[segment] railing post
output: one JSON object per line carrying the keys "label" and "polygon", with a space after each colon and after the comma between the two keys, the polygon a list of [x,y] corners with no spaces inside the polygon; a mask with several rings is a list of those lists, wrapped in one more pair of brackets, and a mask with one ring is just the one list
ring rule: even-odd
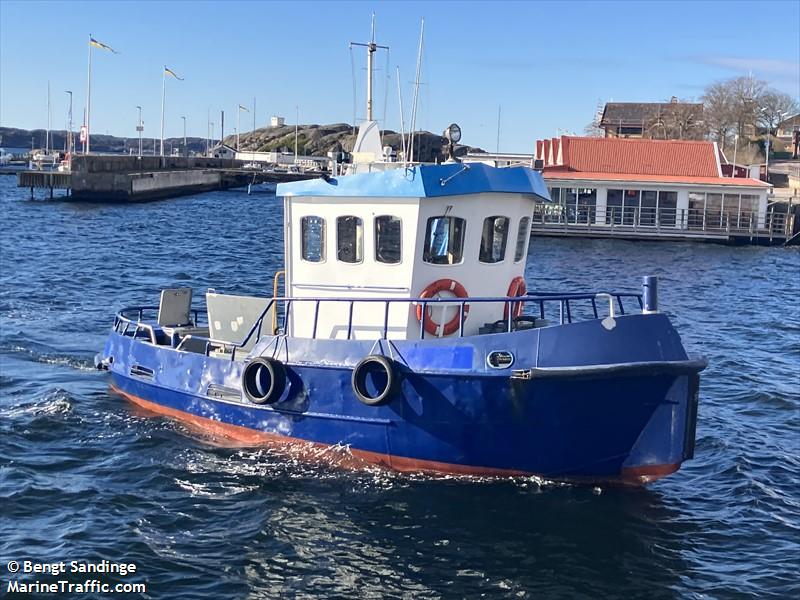
{"label": "railing post", "polygon": [[389,302],[387,299],[385,302],[384,317],[384,321],[383,338],[388,340],[388,329],[389,307]]}
{"label": "railing post", "polygon": [[319,312],[320,300],[315,300],[315,308],[313,325],[312,334],[312,339],[316,339],[316,335],[318,327],[318,318]]}

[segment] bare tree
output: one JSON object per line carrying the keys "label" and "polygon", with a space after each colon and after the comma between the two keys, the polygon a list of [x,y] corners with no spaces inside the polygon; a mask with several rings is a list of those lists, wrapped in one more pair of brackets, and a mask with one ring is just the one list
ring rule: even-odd
{"label": "bare tree", "polygon": [[767,130],[769,135],[775,135],[774,131],[781,122],[787,117],[797,113],[798,109],[797,103],[790,95],[772,90],[768,90],[761,96],[758,118],[758,122]]}
{"label": "bare tree", "polygon": [[724,151],[726,141],[734,129],[736,124],[734,115],[733,100],[727,82],[716,82],[706,87],[702,100],[704,105],[704,118],[711,139],[718,142],[720,146]]}
{"label": "bare tree", "polygon": [[751,76],[734,78],[728,82],[728,88],[733,100],[733,115],[740,140],[750,133],[755,133],[755,126],[758,120],[762,96],[766,93],[766,83]]}
{"label": "bare tree", "polygon": [[644,137],[648,137],[652,139],[661,139],[696,140],[705,138],[706,131],[703,119],[703,110],[691,100],[673,98],[667,105],[659,109],[656,115],[645,121],[643,128]]}

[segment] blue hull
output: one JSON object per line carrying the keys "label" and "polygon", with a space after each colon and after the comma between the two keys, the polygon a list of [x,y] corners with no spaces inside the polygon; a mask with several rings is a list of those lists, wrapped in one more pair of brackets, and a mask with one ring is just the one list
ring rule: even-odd
{"label": "blue hull", "polygon": [[[483,474],[534,474],[557,479],[648,481],[677,470],[682,461],[692,457],[697,406],[698,368],[691,366],[675,330],[663,314],[619,316],[616,329],[607,332],[597,320],[518,332],[453,339],[368,342],[340,340],[316,340],[266,336],[260,340],[250,355],[276,357],[287,366],[288,383],[281,399],[272,405],[254,405],[241,397],[240,378],[244,363],[177,350],[113,332],[102,355],[113,358],[110,368],[114,388],[140,404],[236,436],[245,431],[255,434],[241,439],[291,439],[327,445],[346,444],[355,455],[396,469]],[[357,399],[350,385],[353,366],[366,355],[376,353],[376,348],[399,364],[399,385],[385,406],[367,406]],[[490,369],[486,364],[486,353],[499,349],[512,351],[515,365],[508,369]]]}

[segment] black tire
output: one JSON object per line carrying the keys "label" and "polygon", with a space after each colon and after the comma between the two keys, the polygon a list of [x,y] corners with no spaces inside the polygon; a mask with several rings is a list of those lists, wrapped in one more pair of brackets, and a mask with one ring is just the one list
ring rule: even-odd
{"label": "black tire", "polygon": [[[388,402],[394,391],[398,379],[394,361],[382,355],[369,355],[360,361],[353,370],[351,381],[352,388],[358,400],[369,406],[378,406]],[[373,386],[368,385],[368,379],[371,376]]]}
{"label": "black tire", "polygon": [[247,363],[243,370],[241,380],[242,390],[246,398],[254,404],[270,404],[276,402],[282,395],[286,385],[286,371],[284,365],[278,360],[268,357],[258,357]]}

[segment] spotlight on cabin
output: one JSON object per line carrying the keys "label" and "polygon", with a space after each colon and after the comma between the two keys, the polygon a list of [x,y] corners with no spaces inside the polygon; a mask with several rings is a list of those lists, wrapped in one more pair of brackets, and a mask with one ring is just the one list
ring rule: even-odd
{"label": "spotlight on cabin", "polygon": [[448,155],[447,162],[459,162],[454,153],[454,145],[460,141],[461,137],[461,128],[456,124],[452,122],[443,133],[443,137],[448,140],[447,153]]}

